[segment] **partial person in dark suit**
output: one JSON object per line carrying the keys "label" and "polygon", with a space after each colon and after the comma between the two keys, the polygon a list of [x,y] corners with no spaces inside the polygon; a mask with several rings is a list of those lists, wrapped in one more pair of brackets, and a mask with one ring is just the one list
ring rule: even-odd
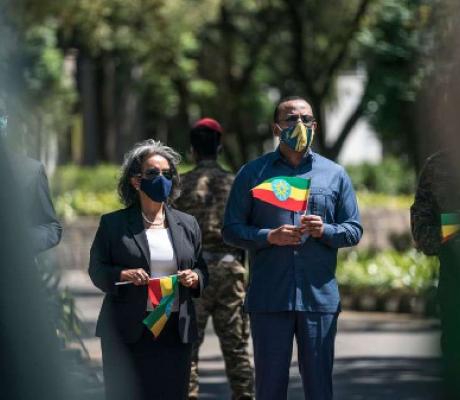
{"label": "partial person in dark suit", "polygon": [[[35,255],[29,245],[26,227],[30,217],[24,213],[24,205],[28,200],[19,189],[16,166],[11,165],[4,138],[0,134],[0,218],[3,233],[0,245],[0,267],[2,278],[0,282],[0,319],[1,323],[0,344],[0,366],[1,398],[30,400],[41,399],[54,400],[71,399],[75,400],[78,396],[74,391],[71,395],[66,385],[65,367],[58,348],[58,343],[47,305],[47,299],[44,295],[40,274],[34,264]],[[3,126],[0,116],[0,131]]]}
{"label": "partial person in dark suit", "polygon": [[[62,233],[62,227],[56,216],[50,194],[48,182],[45,170],[42,163],[26,156],[15,152],[5,146],[5,152],[15,177],[24,208],[23,211],[26,216],[26,231],[29,240],[28,244],[32,253],[36,255],[57,245],[60,241]],[[5,140],[7,135],[7,124],[8,120],[5,108],[0,105],[0,134]]]}
{"label": "partial person in dark suit", "polygon": [[[196,219],[169,206],[167,202],[178,195],[179,176],[176,169],[181,157],[172,149],[154,140],[148,140],[138,144],[126,154],[119,183],[119,194],[126,208],[103,216],[91,249],[89,274],[94,284],[106,293],[95,332],[101,339],[104,375],[107,399],[134,400],[143,399],[179,400],[187,397],[191,358],[191,343],[197,339],[197,328],[192,297],[199,297],[207,282],[208,276],[206,265],[202,257],[201,233]],[[157,340],[142,322],[150,310],[147,287],[149,279],[178,273],[180,282],[178,292],[171,309],[171,314]],[[118,281],[130,281],[129,285],[114,285]]]}

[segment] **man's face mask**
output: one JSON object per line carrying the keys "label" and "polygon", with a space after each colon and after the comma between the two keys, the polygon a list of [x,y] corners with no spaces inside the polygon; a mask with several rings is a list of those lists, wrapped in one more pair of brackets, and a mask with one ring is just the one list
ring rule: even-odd
{"label": "man's face mask", "polygon": [[7,117],[5,116],[1,116],[0,119],[0,135],[3,137],[5,137],[7,132]]}
{"label": "man's face mask", "polygon": [[280,141],[286,144],[293,150],[297,152],[305,152],[311,146],[314,135],[314,120],[312,117],[303,115],[299,121],[297,115],[294,115],[285,120],[290,125],[283,129],[277,125],[281,129],[280,136]]}

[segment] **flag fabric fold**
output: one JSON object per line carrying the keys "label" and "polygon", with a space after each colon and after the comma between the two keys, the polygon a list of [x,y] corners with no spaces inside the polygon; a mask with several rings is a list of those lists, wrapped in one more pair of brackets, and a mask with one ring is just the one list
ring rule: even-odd
{"label": "flag fabric fold", "polygon": [[446,242],[453,238],[460,230],[460,214],[456,213],[442,213],[441,216],[441,223],[442,243]]}
{"label": "flag fabric fold", "polygon": [[262,201],[273,205],[280,208],[292,211],[303,211],[307,209],[309,192],[311,183],[311,178],[290,177],[284,176],[279,176],[268,179],[251,189],[253,197]]}
{"label": "flag fabric fold", "polygon": [[157,339],[166,323],[170,315],[172,305],[174,301],[178,285],[178,275],[171,275],[166,277],[156,278],[149,281],[148,290],[149,299],[155,309],[142,321]]}

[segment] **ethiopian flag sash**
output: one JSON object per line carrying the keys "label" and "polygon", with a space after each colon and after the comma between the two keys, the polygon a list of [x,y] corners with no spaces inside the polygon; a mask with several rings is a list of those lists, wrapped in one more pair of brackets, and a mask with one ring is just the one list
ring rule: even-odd
{"label": "ethiopian flag sash", "polygon": [[441,224],[442,240],[442,244],[448,241],[452,238],[459,232],[460,228],[460,215],[457,213],[445,213],[441,215]]}
{"label": "ethiopian flag sash", "polygon": [[251,189],[253,197],[262,201],[273,205],[280,208],[292,211],[302,211],[307,209],[308,198],[310,189],[311,179],[309,178],[279,176],[268,179]]}
{"label": "ethiopian flag sash", "polygon": [[142,321],[157,339],[166,324],[171,312],[171,308],[175,298],[175,294],[178,286],[178,276],[175,275],[168,276],[150,280],[148,287],[148,293],[150,301],[155,309]]}

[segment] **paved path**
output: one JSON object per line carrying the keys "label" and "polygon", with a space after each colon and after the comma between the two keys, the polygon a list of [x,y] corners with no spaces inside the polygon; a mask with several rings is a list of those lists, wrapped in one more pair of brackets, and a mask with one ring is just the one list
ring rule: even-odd
{"label": "paved path", "polygon": [[[429,400],[436,399],[439,392],[439,327],[436,320],[422,319],[400,314],[343,312],[340,318],[336,346],[336,355],[334,379],[335,400],[389,400]],[[213,331],[211,322],[207,328],[207,335],[200,354],[201,383],[201,399],[223,400],[231,398],[224,370],[224,366],[217,338]],[[83,319],[90,332],[94,332],[95,323],[102,300],[101,294],[93,288],[85,274],[78,271],[69,271],[63,278],[63,284],[69,287],[76,295],[77,305]],[[295,348],[290,373],[289,400],[303,399]],[[98,338],[87,336],[85,342],[95,367],[100,370],[101,358]]]}

